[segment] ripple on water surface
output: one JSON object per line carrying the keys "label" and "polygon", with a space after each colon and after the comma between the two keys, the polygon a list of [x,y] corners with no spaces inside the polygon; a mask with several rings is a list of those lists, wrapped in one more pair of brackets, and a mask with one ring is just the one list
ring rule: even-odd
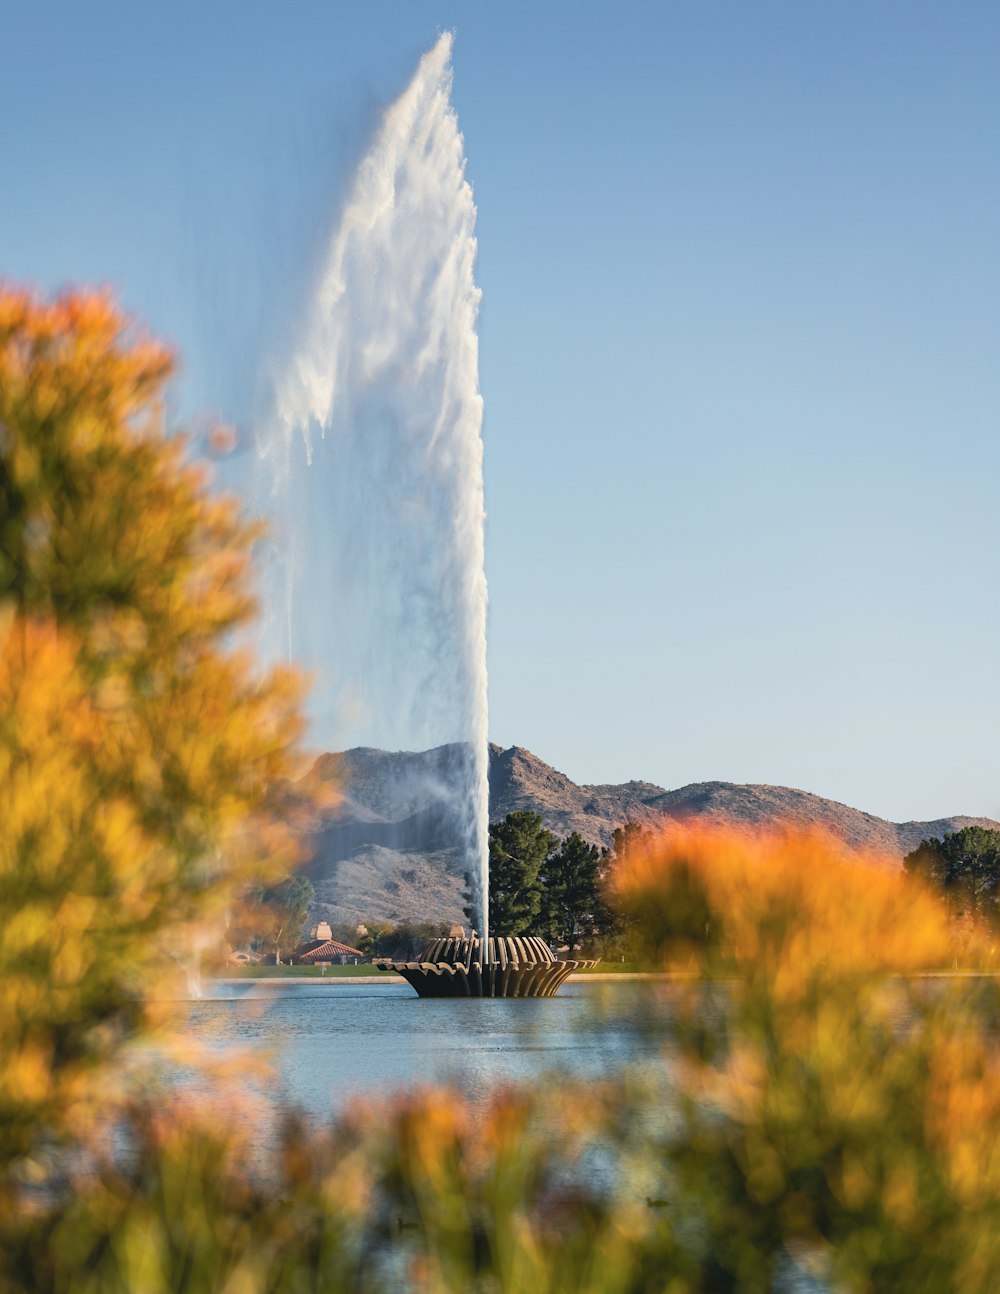
{"label": "ripple on water surface", "polygon": [[188,1005],[188,1030],[211,1047],[229,1051],[241,1049],[270,1059],[276,1073],[279,1100],[321,1117],[341,1108],[352,1098],[433,1083],[452,1082],[474,1101],[482,1101],[500,1082],[531,1080],[552,1069],[580,1077],[603,1075],[659,1045],[647,1032],[640,989],[635,985],[568,984],[557,997],[533,999],[419,999],[408,985],[290,984],[258,986],[232,982],[207,986],[213,996]]}

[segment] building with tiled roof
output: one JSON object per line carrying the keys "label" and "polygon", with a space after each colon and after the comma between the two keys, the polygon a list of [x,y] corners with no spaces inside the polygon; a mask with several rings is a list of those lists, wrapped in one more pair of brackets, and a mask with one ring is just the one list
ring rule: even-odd
{"label": "building with tiled roof", "polygon": [[307,964],[331,964],[335,962],[347,963],[348,959],[366,957],[363,952],[331,938],[311,940],[301,945],[292,952],[290,959],[292,963]]}

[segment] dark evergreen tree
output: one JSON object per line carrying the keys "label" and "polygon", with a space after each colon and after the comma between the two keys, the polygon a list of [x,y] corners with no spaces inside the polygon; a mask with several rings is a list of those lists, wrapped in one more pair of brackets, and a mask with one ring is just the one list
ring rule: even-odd
{"label": "dark evergreen tree", "polygon": [[386,950],[382,955],[389,956],[398,961],[409,961],[416,960],[433,940],[440,937],[442,932],[440,926],[432,923],[411,921],[402,921],[385,933],[383,944]]}
{"label": "dark evergreen tree", "polygon": [[944,836],[921,841],[917,848],[904,858],[904,871],[939,888],[945,895],[955,917],[984,918],[994,921],[1000,920],[1000,832],[978,826],[970,826]]}
{"label": "dark evergreen tree", "polygon": [[[541,815],[524,809],[510,814],[503,822],[491,824],[489,831],[490,853],[489,910],[490,932],[496,936],[535,934],[555,943],[577,946],[583,939],[620,937],[621,917],[610,908],[605,894],[606,871],[632,846],[646,836],[645,830],[632,822],[615,831],[611,848],[602,851],[574,832],[557,847],[557,838],[544,827]],[[472,880],[466,873],[464,916],[471,926],[478,925],[479,913],[471,904]]]}
{"label": "dark evergreen tree", "polygon": [[500,823],[491,824],[489,831],[489,860],[490,872],[489,921],[491,934],[498,936],[514,936],[532,932],[541,907],[540,873],[543,865],[556,844],[556,837],[545,828],[539,814],[527,810],[512,812]]}
{"label": "dark evergreen tree", "polygon": [[631,849],[645,845],[652,837],[652,832],[641,824],[629,821],[622,826],[614,829],[611,846],[603,851],[602,857],[606,867],[612,868],[625,858]]}
{"label": "dark evergreen tree", "polygon": [[572,950],[581,940],[602,932],[607,916],[601,892],[601,851],[574,832],[546,859],[541,872],[541,908],[535,932],[560,945],[565,944]]}

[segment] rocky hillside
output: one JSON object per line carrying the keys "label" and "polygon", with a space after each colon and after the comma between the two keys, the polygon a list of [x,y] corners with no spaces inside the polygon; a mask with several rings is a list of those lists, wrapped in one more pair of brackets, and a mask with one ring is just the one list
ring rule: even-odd
{"label": "rocky hillside", "polygon": [[[363,920],[423,920],[448,923],[462,920],[462,864],[453,788],[466,753],[459,745],[415,753],[360,748],[320,758],[315,772],[339,783],[343,795],[335,811],[314,825],[312,860],[307,870],[316,890],[315,915],[336,923]],[[893,823],[842,804],[793,788],[713,782],[692,784],[673,791],[638,780],[619,785],[578,785],[524,748],[490,746],[490,815],[493,822],[520,808],[536,811],[560,839],[575,830],[592,843],[609,845],[614,828],[630,821],[656,826],[670,820],[699,819],[746,828],[778,822],[826,828],[852,848],[869,848],[899,859],[923,838],[976,824],[1000,829],[1000,824],[989,819],[957,816],[925,822]]]}

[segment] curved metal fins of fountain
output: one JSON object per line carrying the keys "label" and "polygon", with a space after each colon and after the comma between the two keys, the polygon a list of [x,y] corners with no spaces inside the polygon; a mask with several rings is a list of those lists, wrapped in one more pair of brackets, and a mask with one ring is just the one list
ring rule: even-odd
{"label": "curved metal fins of fountain", "polygon": [[421,997],[552,997],[573,972],[596,965],[595,961],[557,960],[543,939],[530,937],[490,938],[484,951],[481,939],[438,939],[427,947],[419,961],[399,962],[379,958],[375,963],[380,969],[391,970],[405,978]]}

